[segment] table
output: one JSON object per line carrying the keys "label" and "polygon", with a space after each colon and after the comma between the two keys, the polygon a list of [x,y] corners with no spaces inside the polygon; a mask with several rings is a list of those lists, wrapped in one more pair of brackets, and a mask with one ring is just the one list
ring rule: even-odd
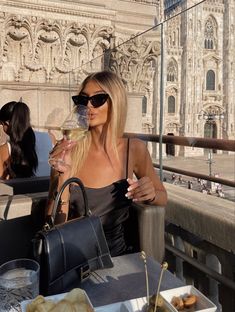
{"label": "table", "polygon": [[[140,257],[140,253],[134,253],[113,258],[114,268],[101,270],[94,272],[90,278],[82,283],[79,287],[83,288],[87,293],[94,307],[96,307],[122,301],[146,296],[146,288],[144,266],[143,260]],[[156,293],[161,269],[161,265],[151,258],[147,258],[147,262],[149,282],[149,288],[150,294]],[[168,271],[164,271],[162,282],[160,290],[164,290],[178,287],[186,285],[183,282]]]}

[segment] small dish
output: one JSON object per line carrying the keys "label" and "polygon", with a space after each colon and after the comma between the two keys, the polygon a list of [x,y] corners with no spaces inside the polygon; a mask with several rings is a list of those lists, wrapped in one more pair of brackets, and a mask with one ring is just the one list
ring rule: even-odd
{"label": "small dish", "polygon": [[[62,293],[64,294],[60,294],[44,297],[46,300],[51,300],[55,302],[56,303],[61,300],[65,298],[64,297],[69,293]],[[22,312],[26,312],[26,308],[29,303],[33,301],[34,300],[26,300],[22,302],[21,303],[21,310]],[[86,302],[90,307],[92,312],[93,310],[94,312],[94,308],[88,296],[85,291],[84,292],[86,298]]]}
{"label": "small dish", "polygon": [[171,311],[178,312],[178,311],[171,303],[173,297],[182,297],[188,294],[188,295],[191,294],[197,296],[197,300],[195,305],[194,312],[215,312],[217,308],[215,304],[213,303],[197,289],[193,286],[191,285],[187,285],[189,286],[185,286],[168,290],[164,291],[161,291],[160,294],[163,298],[169,307],[170,307]]}

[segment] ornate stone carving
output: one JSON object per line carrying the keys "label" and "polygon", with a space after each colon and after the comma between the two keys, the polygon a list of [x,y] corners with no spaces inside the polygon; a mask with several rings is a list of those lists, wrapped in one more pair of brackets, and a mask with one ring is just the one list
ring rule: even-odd
{"label": "ornate stone carving", "polygon": [[113,28],[109,26],[101,26],[93,24],[83,24],[61,20],[45,19],[38,17],[27,17],[11,15],[5,17],[5,23],[2,24],[4,36],[4,42],[0,59],[3,68],[0,74],[2,80],[36,82],[44,83],[49,82],[58,84],[69,83],[78,83],[81,72],[85,75],[88,72],[101,69],[103,60],[102,55],[110,46],[110,39],[113,32]]}
{"label": "ornate stone carving", "polygon": [[224,110],[222,106],[212,104],[208,104],[205,106],[204,107],[205,112],[209,115],[212,115],[217,117],[218,115],[218,117],[224,114]]}
{"label": "ornate stone carving", "polygon": [[166,35],[167,45],[169,50],[173,48],[174,47],[179,47],[180,45],[180,41],[179,43],[180,37],[180,27],[179,27],[181,22],[179,16],[176,16],[167,22],[167,26]]}
{"label": "ornate stone carving", "polygon": [[154,72],[153,68],[156,60],[160,53],[160,43],[156,41],[152,41],[145,39],[142,37],[136,37],[131,40],[123,44],[124,39],[120,38],[116,41],[117,50],[111,53],[111,59],[110,64],[111,68],[115,71],[125,80],[127,89],[130,92],[144,92],[150,89],[151,83],[153,80]]}
{"label": "ornate stone carving", "polygon": [[179,122],[175,121],[176,122],[170,122],[166,124],[166,132],[171,132],[175,134],[178,134],[180,129],[182,126]]}

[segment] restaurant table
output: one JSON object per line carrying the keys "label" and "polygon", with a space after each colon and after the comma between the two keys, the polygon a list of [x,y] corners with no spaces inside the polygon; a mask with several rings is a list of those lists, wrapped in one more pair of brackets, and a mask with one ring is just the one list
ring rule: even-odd
{"label": "restaurant table", "polygon": [[[134,253],[113,258],[114,267],[109,269],[99,270],[93,273],[91,277],[82,283],[79,287],[84,289],[87,293],[94,307],[102,306],[109,304],[146,296],[146,287],[144,263],[140,256],[140,253]],[[158,285],[161,269],[161,265],[151,258],[147,258],[147,264],[149,284],[149,291],[150,295],[156,292]],[[170,272],[168,270],[164,271],[160,291],[178,287],[186,285],[181,280],[176,277]]]}

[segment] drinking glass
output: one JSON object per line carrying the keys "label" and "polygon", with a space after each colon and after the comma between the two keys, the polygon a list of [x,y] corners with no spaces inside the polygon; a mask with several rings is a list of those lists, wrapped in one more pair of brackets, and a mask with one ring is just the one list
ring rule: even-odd
{"label": "drinking glass", "polygon": [[[88,114],[88,110],[86,106],[82,105],[78,105],[73,108],[73,109],[69,114],[63,123],[60,127],[61,132],[62,130],[63,137],[64,139],[73,141],[77,141],[83,138],[86,134],[89,128]],[[51,157],[49,157],[49,163],[52,167],[57,163],[59,163],[64,164],[64,163],[63,159],[58,159]]]}
{"label": "drinking glass", "polygon": [[0,312],[12,312],[21,311],[20,304],[22,301],[35,298],[39,293],[39,273],[40,269],[39,265],[36,261],[29,259],[17,259],[5,263],[0,266]]}
{"label": "drinking glass", "polygon": [[86,106],[82,105],[76,105],[67,117],[61,126],[61,130],[63,135],[65,139],[75,141],[79,140],[84,137],[86,133],[88,130],[89,125],[88,120],[88,113],[87,115],[88,110]]}

